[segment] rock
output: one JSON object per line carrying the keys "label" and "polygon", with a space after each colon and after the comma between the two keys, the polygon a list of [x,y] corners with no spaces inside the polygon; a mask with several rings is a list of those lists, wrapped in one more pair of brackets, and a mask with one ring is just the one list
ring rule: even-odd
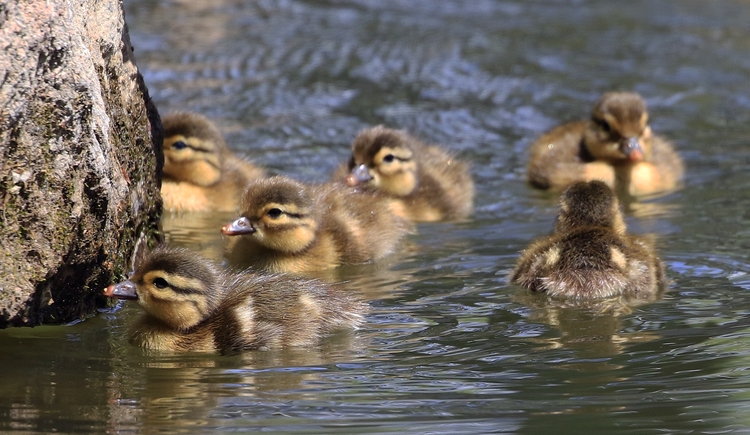
{"label": "rock", "polygon": [[163,134],[160,120],[136,64],[119,0],[27,0],[0,4],[0,242],[0,327],[69,322],[86,318],[108,303],[101,294],[104,286],[125,276],[140,248],[156,240],[161,203],[159,192],[162,162],[161,145]]}

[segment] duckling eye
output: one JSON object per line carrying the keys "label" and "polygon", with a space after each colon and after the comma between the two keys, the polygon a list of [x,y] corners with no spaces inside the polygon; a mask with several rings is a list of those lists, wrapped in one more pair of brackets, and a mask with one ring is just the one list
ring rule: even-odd
{"label": "duckling eye", "polygon": [[177,150],[181,150],[187,148],[187,144],[185,142],[181,141],[177,141],[172,144],[172,148]]}
{"label": "duckling eye", "polygon": [[608,122],[602,119],[597,119],[596,122],[604,132],[609,133],[611,132],[611,128]]}
{"label": "duckling eye", "polygon": [[163,289],[169,286],[168,282],[164,279],[160,277],[155,279],[154,278],[153,285],[160,289]]}
{"label": "duckling eye", "polygon": [[395,159],[394,155],[390,154],[387,155],[383,157],[383,162],[388,163],[390,163],[394,161]]}
{"label": "duckling eye", "polygon": [[270,218],[275,219],[279,218],[282,215],[283,211],[277,208],[273,208],[268,211],[267,214]]}

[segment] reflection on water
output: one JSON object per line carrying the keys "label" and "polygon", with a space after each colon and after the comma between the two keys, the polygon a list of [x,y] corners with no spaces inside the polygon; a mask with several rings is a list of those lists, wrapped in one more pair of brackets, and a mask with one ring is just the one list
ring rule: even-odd
{"label": "reflection on water", "polygon": [[[552,337],[535,337],[536,342],[546,344],[551,349],[565,348],[574,352],[571,358],[577,362],[587,361],[591,366],[600,363],[605,366],[610,363],[610,357],[620,354],[626,349],[628,344],[659,338],[655,333],[627,333],[622,331],[622,319],[639,306],[648,303],[644,301],[633,301],[620,298],[582,303],[574,303],[563,301],[551,300],[542,295],[519,290],[513,299],[531,308],[527,318],[530,322],[541,322],[550,326],[555,333]],[[661,296],[655,295],[651,302],[656,301]]]}
{"label": "reflection on water", "polygon": [[320,381],[320,373],[327,370],[323,364],[330,364],[340,352],[350,352],[360,346],[348,338],[336,337],[323,347],[303,350],[298,349],[248,353],[220,358],[192,355],[154,355],[129,367],[128,374],[117,381],[120,395],[109,402],[109,410],[114,419],[110,422],[113,430],[120,431],[130,425],[146,427],[151,431],[165,430],[170,432],[195,433],[197,426],[205,426],[220,413],[227,400],[259,401],[273,400],[283,391],[285,400],[304,400],[315,397],[314,387],[309,387]]}
{"label": "reflection on water", "polygon": [[234,213],[181,213],[165,211],[162,217],[161,224],[162,230],[165,234],[169,243],[196,251],[205,257],[214,261],[221,262],[223,257],[224,249],[224,239],[220,231],[222,226],[236,219],[238,215]]}
{"label": "reflection on water", "polygon": [[[409,130],[428,142],[441,143],[471,162],[477,186],[477,212],[469,222],[420,225],[397,254],[380,263],[342,268],[331,278],[371,301],[373,312],[357,334],[334,338],[315,348],[219,356],[149,354],[124,342],[127,326],[140,313],[137,304],[127,304],[76,325],[0,331],[0,433],[212,433],[267,430],[313,433],[721,433],[746,431],[750,380],[746,375],[750,303],[750,195],[749,99],[750,5],[745,1],[665,0],[547,2],[490,0],[371,0],[187,1],[131,0],[124,5],[138,63],[159,111],[193,110],[206,114],[220,126],[230,147],[275,172],[321,182],[348,156],[350,141],[362,127],[380,123]],[[557,209],[557,196],[529,188],[523,180],[528,144],[555,124],[586,117],[596,96],[610,90],[637,90],[647,99],[654,131],[674,141],[686,160],[687,174],[681,191],[624,205],[629,231],[652,236],[672,282],[662,299],[641,305],[564,306],[505,284],[518,254],[532,239],[550,232]],[[162,226],[169,240],[220,261],[224,245],[219,228],[235,216],[166,215]]]}

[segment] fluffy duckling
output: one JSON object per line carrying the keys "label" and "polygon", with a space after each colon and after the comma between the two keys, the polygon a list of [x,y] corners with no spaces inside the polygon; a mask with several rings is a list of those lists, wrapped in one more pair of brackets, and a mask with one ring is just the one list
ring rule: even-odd
{"label": "fluffy duckling", "polygon": [[470,215],[473,209],[474,185],[468,165],[438,147],[428,145],[403,131],[390,129],[381,125],[361,131],[352,144],[352,156],[347,168],[342,167],[337,170],[335,178],[344,179],[343,172],[349,172],[345,179],[349,186],[362,186],[382,192],[395,199],[395,209],[398,214],[414,222],[425,222],[462,219]]}
{"label": "fluffy duckling", "polygon": [[277,176],[267,179],[255,181],[249,185],[243,198],[241,217],[222,228],[222,233],[229,236],[239,236],[230,241],[227,256],[231,264],[248,265],[275,272],[306,273],[332,268],[344,264],[359,264],[379,259],[393,252],[398,242],[410,229],[408,222],[397,216],[391,211],[389,199],[376,193],[354,191],[335,184],[307,185],[283,176]]}
{"label": "fluffy duckling", "polygon": [[617,191],[634,196],[651,194],[676,188],[683,174],[683,163],[672,144],[663,138],[653,134],[649,125],[646,103],[639,94],[628,92],[612,92],[604,94],[595,104],[590,120],[564,124],[545,134],[532,145],[527,171],[528,180],[533,186],[544,189],[562,190],[573,182],[600,179]]}
{"label": "fluffy duckling", "polygon": [[161,191],[164,208],[173,211],[236,211],[243,191],[248,182],[265,176],[265,172],[251,163],[237,157],[229,150],[222,135],[211,121],[199,114],[187,112],[180,112],[166,115],[162,120],[165,132],[163,148],[165,158]]}
{"label": "fluffy duckling", "polygon": [[137,300],[146,313],[130,328],[130,342],[150,350],[155,350],[228,353],[245,350],[314,345],[326,334],[341,328],[357,328],[362,322],[367,306],[349,294],[316,281],[282,275],[229,272],[194,253],[184,249],[161,246],[152,251],[142,260],[129,280],[107,287],[104,294],[113,298]]}
{"label": "fluffy duckling", "polygon": [[557,218],[553,234],[534,242],[523,252],[508,279],[532,291],[545,292],[550,296],[581,300],[600,299],[617,296],[631,297],[637,299],[650,299],[665,287],[664,266],[653,251],[642,239],[626,234],[626,228],[615,193],[602,181],[596,180],[589,182],[576,182],[563,193],[561,199],[561,210]]}

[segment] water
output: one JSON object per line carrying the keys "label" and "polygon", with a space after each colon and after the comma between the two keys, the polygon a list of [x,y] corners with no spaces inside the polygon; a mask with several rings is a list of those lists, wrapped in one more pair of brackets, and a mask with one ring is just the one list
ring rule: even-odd
{"label": "water", "polygon": [[[379,264],[343,269],[344,284],[371,301],[372,310],[362,331],[335,337],[312,349],[246,353],[234,356],[150,355],[125,343],[124,332],[140,309],[127,304],[76,325],[0,331],[0,431],[19,433],[207,433],[269,431],[304,433],[615,433],[619,434],[750,433],[750,193],[750,4],[744,1],[666,0],[657,1],[343,0],[173,1],[129,0],[125,6],[137,60],[160,112],[191,109],[217,120],[231,145],[276,173],[292,174],[307,181],[323,181],[347,155],[349,142],[360,128],[377,123],[408,129],[426,140],[444,144],[472,163],[478,189],[476,216],[466,223],[421,225],[399,254]],[[685,186],[679,192],[629,205],[627,221],[633,233],[654,233],[671,282],[669,293],[657,302],[636,307],[564,307],[527,294],[504,283],[520,249],[551,229],[557,198],[524,185],[523,171],[528,143],[556,123],[585,117],[598,94],[613,89],[636,90],[649,101],[653,130],[674,140],[687,163]],[[216,227],[226,216],[174,217],[164,224],[171,240],[217,258],[222,248]]]}

